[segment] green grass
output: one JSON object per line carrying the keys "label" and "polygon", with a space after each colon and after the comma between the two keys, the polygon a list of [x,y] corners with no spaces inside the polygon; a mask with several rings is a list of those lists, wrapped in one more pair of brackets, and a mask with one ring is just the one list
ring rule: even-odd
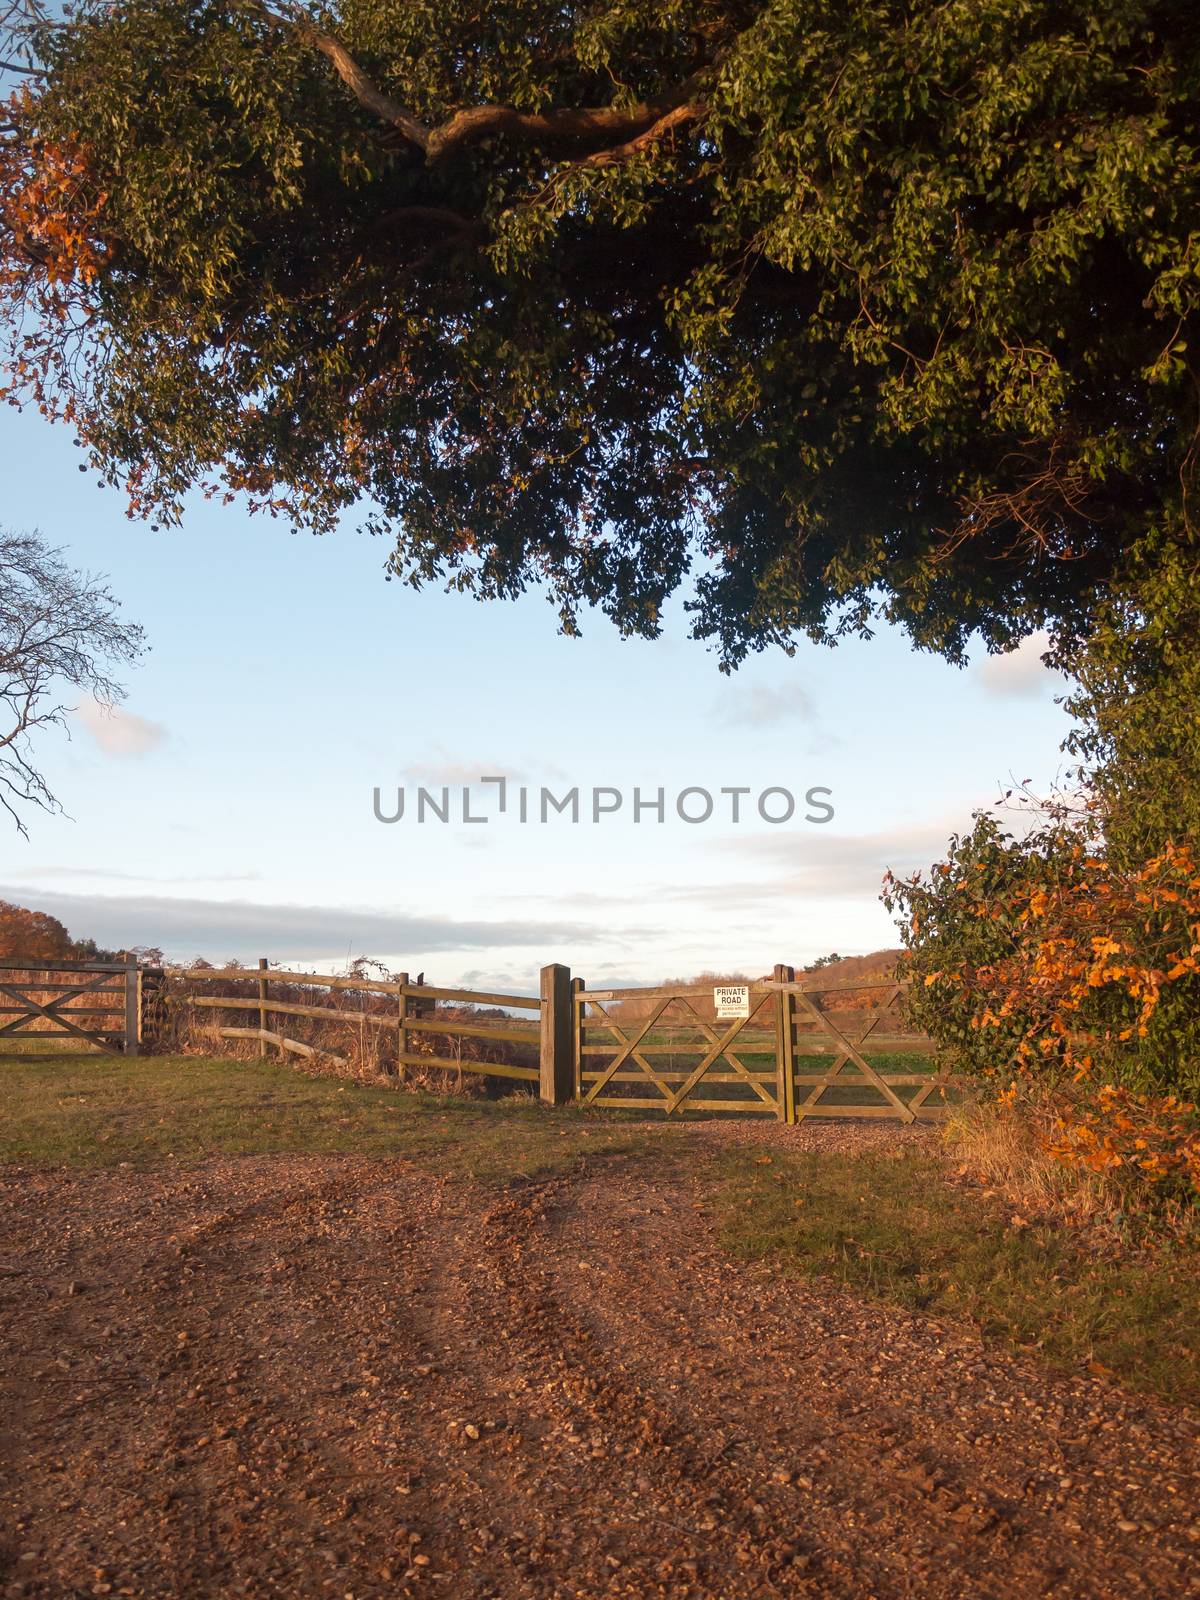
{"label": "green grass", "polygon": [[786,1274],[831,1278],[870,1296],[939,1317],[965,1321],[1006,1346],[1029,1349],[1056,1366],[1100,1368],[1130,1385],[1172,1400],[1200,1403],[1200,1268],[1195,1251],[1171,1242],[1136,1250],[1097,1250],[1096,1241],[1059,1222],[1014,1223],[1013,1209],[951,1179],[937,1153],[904,1146],[889,1154],[774,1156],[767,1160],[742,1151],[721,1159],[720,1211],[723,1242],[742,1259],[768,1262]]}
{"label": "green grass", "polygon": [[552,1110],[521,1094],[488,1101],[410,1093],[305,1075],[286,1065],[188,1057],[124,1057],[44,1051],[0,1055],[0,1162],[39,1166],[149,1166],[227,1156],[284,1152],[402,1156],[469,1177],[497,1177],[555,1170],[571,1165],[584,1153],[628,1153],[652,1142],[652,1137],[626,1126],[621,1118],[569,1107]]}

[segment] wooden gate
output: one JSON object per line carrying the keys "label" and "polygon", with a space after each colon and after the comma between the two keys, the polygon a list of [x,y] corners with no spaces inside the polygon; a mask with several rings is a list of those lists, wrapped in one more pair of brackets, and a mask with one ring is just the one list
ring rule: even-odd
{"label": "wooden gate", "polygon": [[[927,1036],[906,1027],[901,1015],[902,985],[893,980],[852,984],[823,984],[803,975],[798,982],[792,969],[776,968],[774,978],[767,986],[778,994],[782,1081],[785,1087],[784,1121],[799,1122],[810,1116],[846,1118],[897,1118],[904,1122],[944,1119],[952,1105],[970,1089],[967,1081],[930,1062],[936,1047]],[[835,1057],[829,1066],[822,1065],[826,1055]]]}
{"label": "wooden gate", "polygon": [[579,979],[573,985],[577,1099],[592,1105],[665,1111],[732,1111],[782,1116],[783,1099],[777,1066],[775,1015],[780,1005],[776,993],[760,984],[750,985],[750,1015],[720,1024],[705,1017],[703,1004],[712,1000],[712,989],[672,988],[587,991]]}
{"label": "wooden gate", "polygon": [[134,957],[119,962],[55,961],[32,963],[28,960],[0,960],[0,1040],[16,1037],[72,1037],[112,1053],[138,1054],[140,1039],[140,970]]}
{"label": "wooden gate", "polygon": [[692,986],[588,991],[580,979],[573,983],[575,1094],[584,1103],[617,1108],[679,1112],[763,1114],[792,1124],[811,1116],[843,1118],[890,1117],[904,1122],[941,1119],[967,1085],[930,1062],[934,1047],[927,1037],[907,1028],[899,1014],[902,987],[894,981],[853,984],[822,983],[781,964],[771,978],[749,984],[749,1015],[725,1023],[714,1020],[713,989]]}

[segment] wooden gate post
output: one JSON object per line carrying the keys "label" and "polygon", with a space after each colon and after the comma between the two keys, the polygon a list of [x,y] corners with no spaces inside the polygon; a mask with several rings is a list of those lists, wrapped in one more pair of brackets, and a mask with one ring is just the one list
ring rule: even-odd
{"label": "wooden gate post", "polygon": [[[258,1053],[261,1058],[266,1056],[267,1050],[267,1041],[261,1036],[267,1032],[267,1017],[268,981],[265,976],[259,978],[257,982],[259,1009],[259,1025],[260,1035],[258,1043]],[[258,958],[258,967],[260,972],[265,973],[269,965],[268,958]]]}
{"label": "wooden gate post", "polygon": [[405,971],[397,975],[398,1004],[397,1023],[397,1079],[402,1082],[407,1076],[407,1065],[405,1058],[408,1052],[408,1029],[406,1023],[408,1012],[408,1000],[406,989],[409,983],[409,973]]}
{"label": "wooden gate post", "polygon": [[577,1101],[583,1099],[584,1087],[582,1075],[584,1069],[583,1046],[585,1037],[584,1020],[584,1006],[580,1002],[579,997],[585,990],[585,980],[577,977],[571,980],[570,991],[572,1048],[572,1096]]}
{"label": "wooden gate post", "polygon": [[125,952],[124,991],[125,1011],[124,1034],[124,1051],[126,1055],[138,1055],[140,1046],[140,976],[136,954]]}
{"label": "wooden gate post", "polygon": [[574,1080],[571,974],[567,966],[555,963],[542,967],[540,975],[540,1099],[546,1104],[559,1105],[567,1103],[573,1098]]}
{"label": "wooden gate post", "polygon": [[[794,1024],[795,1000],[792,991],[781,989],[777,991],[776,1026],[776,1053],[777,1087],[780,1119],[791,1125],[796,1122],[794,1044]],[[778,963],[774,969],[774,982],[782,984],[795,982],[794,968]]]}

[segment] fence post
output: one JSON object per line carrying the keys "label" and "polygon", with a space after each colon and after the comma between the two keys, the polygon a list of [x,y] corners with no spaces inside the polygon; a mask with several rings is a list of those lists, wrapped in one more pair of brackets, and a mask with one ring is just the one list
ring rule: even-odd
{"label": "fence post", "polygon": [[402,1082],[406,1076],[407,1064],[404,1059],[408,1051],[408,1030],[406,1024],[408,1012],[408,1000],[406,989],[409,982],[409,972],[402,972],[397,976],[398,992],[397,1038],[397,1079]]}
{"label": "fence post", "polygon": [[125,952],[124,994],[125,1008],[124,1037],[124,1051],[126,1055],[138,1055],[140,1045],[140,989],[137,956],[130,952]]}
{"label": "fence post", "polygon": [[571,1101],[574,1084],[574,1064],[572,1059],[571,976],[569,967],[554,963],[541,968],[540,977],[540,1098],[545,1104],[560,1105]]}
{"label": "fence post", "polygon": [[[267,1030],[267,1018],[268,980],[264,977],[260,977],[257,982],[259,1006],[259,1023],[260,1037],[258,1043],[258,1051],[260,1058],[267,1055],[267,1042],[262,1036]],[[258,958],[258,967],[261,973],[268,969],[268,958]]]}
{"label": "fence post", "polygon": [[[776,1023],[777,1090],[780,1110],[780,1119],[794,1125],[796,1118],[795,1094],[794,1027],[795,996],[789,991],[779,990],[777,994]],[[794,968],[778,963],[774,969],[774,981],[778,983],[791,983],[795,981]]]}

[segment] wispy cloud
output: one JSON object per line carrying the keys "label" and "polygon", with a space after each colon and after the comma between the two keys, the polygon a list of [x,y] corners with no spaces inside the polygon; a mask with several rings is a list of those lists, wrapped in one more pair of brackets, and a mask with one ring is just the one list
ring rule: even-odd
{"label": "wispy cloud", "polygon": [[513,777],[519,780],[520,774],[514,773],[503,765],[464,761],[438,755],[423,761],[405,763],[403,776],[409,783],[430,786],[473,786],[479,784],[483,775],[492,774]]}
{"label": "wispy cloud", "polygon": [[175,874],[167,876],[132,872],[100,866],[85,865],[38,865],[14,869],[21,879],[36,881],[84,879],[137,883],[178,884],[220,884],[258,881],[262,875],[256,871],[236,871],[207,874]]}
{"label": "wispy cloud", "polygon": [[801,836],[757,837],[727,841],[724,848],[730,858],[772,866],[771,875],[750,880],[662,887],[657,894],[680,902],[723,902],[742,911],[755,904],[823,898],[875,899],[886,870],[902,875],[944,858],[950,835],[971,825],[968,810],[926,822],[872,833],[835,835],[811,828]]}
{"label": "wispy cloud", "polygon": [[166,726],[116,706],[106,706],[92,699],[83,703],[75,712],[75,719],[84,728],[95,744],[104,754],[120,758],[137,757],[144,755],[164,742],[169,735]]}
{"label": "wispy cloud", "polygon": [[810,693],[798,684],[776,687],[756,685],[730,693],[718,699],[713,708],[715,718],[729,726],[760,728],[790,722],[813,722],[816,717],[816,708]]}
{"label": "wispy cloud", "polygon": [[1042,659],[1050,644],[1046,631],[1039,631],[1024,639],[1015,649],[1000,655],[988,656],[974,667],[974,672],[977,680],[989,694],[1011,698],[1031,698],[1041,693],[1052,683],[1063,681],[1062,675],[1047,668]]}

